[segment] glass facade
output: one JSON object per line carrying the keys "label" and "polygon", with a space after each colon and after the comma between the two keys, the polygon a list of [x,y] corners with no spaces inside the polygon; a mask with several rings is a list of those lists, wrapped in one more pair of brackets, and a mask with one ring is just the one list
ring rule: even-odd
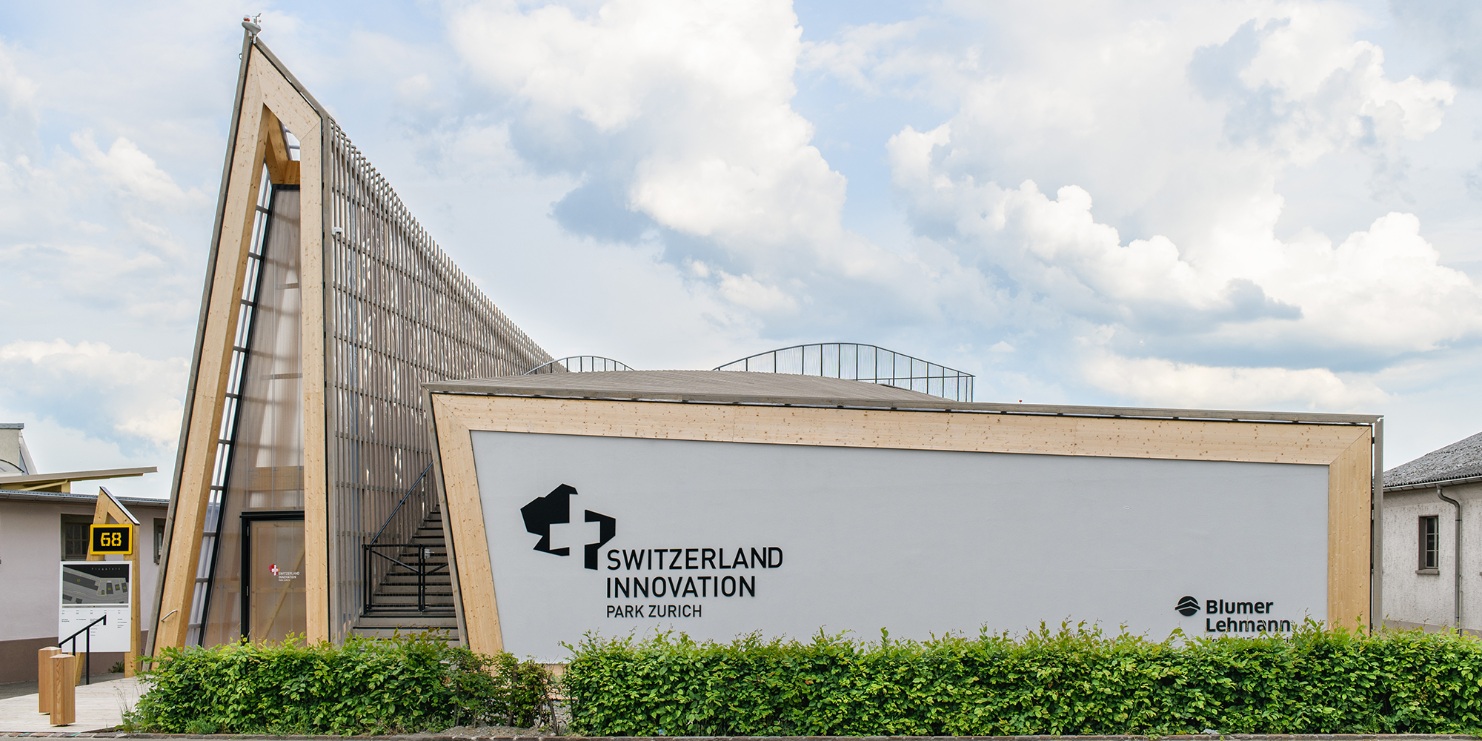
{"label": "glass facade", "polygon": [[[255,248],[248,253],[254,267],[243,290],[243,309],[233,387],[233,421],[223,423],[225,430],[218,452],[217,470],[222,474],[213,492],[214,503],[208,514],[208,530],[216,531],[209,548],[201,550],[205,598],[199,602],[205,620],[192,620],[201,626],[197,640],[205,646],[234,641],[246,633],[241,614],[243,578],[276,583],[276,575],[253,568],[244,569],[243,515],[258,512],[302,511],[304,499],[303,478],[304,453],[301,332],[302,306],[300,278],[300,195],[297,186],[271,185],[264,176]],[[304,631],[301,589],[296,614],[300,623],[290,629]],[[297,527],[299,548],[302,552],[302,519],[280,526]]]}

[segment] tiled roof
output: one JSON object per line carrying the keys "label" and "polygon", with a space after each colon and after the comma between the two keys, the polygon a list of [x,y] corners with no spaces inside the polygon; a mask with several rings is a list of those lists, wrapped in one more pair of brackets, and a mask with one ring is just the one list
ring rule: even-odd
{"label": "tiled roof", "polygon": [[1384,475],[1384,484],[1386,488],[1416,485],[1465,478],[1482,476],[1482,433],[1478,433],[1409,462],[1386,471]]}

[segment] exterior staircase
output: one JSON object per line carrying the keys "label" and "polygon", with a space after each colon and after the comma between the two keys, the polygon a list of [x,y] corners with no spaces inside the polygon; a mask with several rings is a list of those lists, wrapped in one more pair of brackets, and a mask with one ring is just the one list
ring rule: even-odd
{"label": "exterior staircase", "polygon": [[435,632],[445,639],[454,642],[459,640],[450,570],[440,510],[431,510],[418,525],[406,543],[371,543],[364,548],[367,578],[378,572],[382,574],[373,589],[368,590],[362,614],[351,631],[357,635],[379,637],[422,632]]}

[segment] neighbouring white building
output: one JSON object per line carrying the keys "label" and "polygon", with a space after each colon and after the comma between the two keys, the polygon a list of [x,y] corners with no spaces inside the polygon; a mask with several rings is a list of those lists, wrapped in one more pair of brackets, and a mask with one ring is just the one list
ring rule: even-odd
{"label": "neighbouring white building", "polygon": [[[0,594],[0,684],[36,679],[36,650],[57,644],[60,603],[59,561],[87,559],[88,526],[93,523],[98,494],[72,491],[74,483],[143,475],[155,471],[154,467],[49,473],[38,473],[21,433],[23,424],[0,422]],[[139,521],[135,545],[139,550],[139,593],[141,601],[141,624],[146,631],[151,624],[168,500],[114,496]],[[122,659],[122,653],[95,653],[92,658],[93,673],[103,672]]]}
{"label": "neighbouring white building", "polygon": [[1457,628],[1482,632],[1482,432],[1390,470],[1384,474],[1383,532],[1383,606],[1386,624],[1394,627]]}

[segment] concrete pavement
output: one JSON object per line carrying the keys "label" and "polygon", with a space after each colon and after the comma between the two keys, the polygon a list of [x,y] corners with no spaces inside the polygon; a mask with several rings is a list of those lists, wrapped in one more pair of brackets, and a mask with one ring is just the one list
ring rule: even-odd
{"label": "concrete pavement", "polygon": [[119,725],[124,711],[133,707],[144,690],[136,678],[119,678],[76,687],[75,723],[67,726],[52,726],[48,715],[38,713],[38,695],[34,692],[0,700],[0,733],[13,732],[41,732],[52,731],[72,733],[104,730]]}

